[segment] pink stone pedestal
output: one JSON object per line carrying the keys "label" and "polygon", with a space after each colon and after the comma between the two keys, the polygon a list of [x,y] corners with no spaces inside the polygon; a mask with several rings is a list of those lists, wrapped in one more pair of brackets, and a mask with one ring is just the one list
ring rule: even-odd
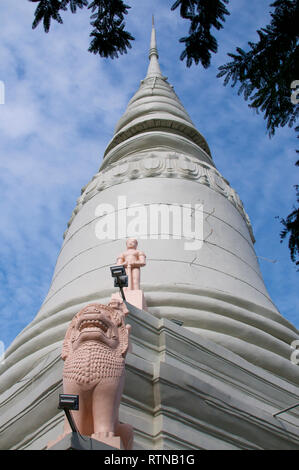
{"label": "pink stone pedestal", "polygon": [[[141,290],[129,290],[126,286],[123,290],[127,302],[142,310],[143,310],[147,311],[147,307],[143,291]],[[114,300],[122,301],[122,298],[120,293],[116,293],[112,294],[111,299],[116,299]]]}

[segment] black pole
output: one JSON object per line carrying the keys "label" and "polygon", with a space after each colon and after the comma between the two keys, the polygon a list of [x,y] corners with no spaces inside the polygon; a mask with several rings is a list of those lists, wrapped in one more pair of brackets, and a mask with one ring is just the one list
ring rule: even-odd
{"label": "black pole", "polygon": [[71,428],[72,432],[78,433],[78,431],[75,424],[74,420],[70,411],[68,408],[64,408],[64,413],[65,411],[66,416]]}
{"label": "black pole", "polygon": [[120,280],[119,276],[115,276],[117,277],[118,288],[119,287],[123,301],[126,301],[125,296],[123,290],[121,279]]}
{"label": "black pole", "polygon": [[125,296],[123,290],[123,289],[120,285],[120,290],[123,301],[127,300],[125,298]]}

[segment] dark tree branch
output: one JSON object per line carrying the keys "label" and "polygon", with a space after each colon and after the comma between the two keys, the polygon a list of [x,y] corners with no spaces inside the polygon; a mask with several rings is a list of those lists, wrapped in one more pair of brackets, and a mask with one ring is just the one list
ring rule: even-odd
{"label": "dark tree branch", "polygon": [[231,82],[232,87],[239,83],[238,94],[243,94],[245,99],[252,102],[248,105],[257,112],[262,111],[267,122],[267,129],[270,136],[274,135],[276,129],[287,124],[292,128],[299,114],[299,106],[291,103],[290,96],[290,83],[299,76],[299,52],[298,39],[299,5],[297,0],[279,0],[270,5],[276,9],[271,14],[272,19],[270,25],[258,31],[259,39],[258,43],[249,42],[250,50],[246,52],[240,48],[236,48],[237,54],[228,53],[233,60],[220,67],[217,77],[224,77],[224,86]]}
{"label": "dark tree branch", "polygon": [[118,53],[123,54],[127,52],[127,48],[131,48],[130,40],[134,40],[130,33],[124,30],[124,17],[128,12],[129,6],[124,4],[121,0],[115,0],[108,2],[104,0],[94,0],[88,7],[92,12],[91,19],[94,20],[90,23],[94,28],[90,35],[93,38],[89,47],[89,51],[102,56],[103,57],[118,58]]}
{"label": "dark tree branch", "polygon": [[39,3],[35,11],[35,15],[32,28],[36,28],[41,21],[43,21],[44,30],[48,33],[50,29],[51,20],[55,20],[62,25],[63,21],[60,15],[60,11],[65,11],[69,8],[72,13],[76,13],[78,8],[88,7],[91,11],[91,24],[94,28],[90,35],[93,38],[90,44],[89,51],[104,57],[108,57],[113,58],[118,57],[118,54],[124,54],[131,45],[130,41],[134,40],[130,33],[124,30],[125,25],[124,21],[124,17],[128,12],[129,6],[125,5],[122,0],[94,0],[89,4],[89,0],[30,0],[29,1]]}
{"label": "dark tree branch", "polygon": [[177,0],[170,9],[174,10],[179,7],[181,17],[190,21],[189,36],[180,38],[180,42],[185,43],[185,48],[181,54],[180,59],[182,60],[186,59],[187,67],[191,67],[193,60],[197,66],[200,61],[205,69],[210,66],[211,58],[211,53],[216,53],[218,49],[218,45],[216,39],[211,33],[212,26],[218,30],[222,28],[225,21],[225,15],[230,15],[225,6],[229,0]]}

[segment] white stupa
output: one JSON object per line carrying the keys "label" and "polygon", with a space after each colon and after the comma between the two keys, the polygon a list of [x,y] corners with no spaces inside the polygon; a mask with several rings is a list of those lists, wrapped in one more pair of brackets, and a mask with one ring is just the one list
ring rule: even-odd
{"label": "white stupa", "polygon": [[48,294],[38,314],[10,346],[2,370],[0,396],[0,447],[8,449],[41,449],[61,431],[63,416],[57,409],[57,398],[61,385],[62,362],[60,358],[61,343],[70,319],[88,302],[107,303],[114,289],[109,268],[124,249],[126,237],[133,235],[138,239],[140,248],[147,254],[147,266],[141,270],[141,283],[148,308],[148,312],[132,311],[129,320],[132,326],[133,350],[127,359],[127,381],[121,409],[121,417],[135,428],[135,449],[299,449],[299,408],[293,408],[277,416],[272,415],[299,402],[299,367],[291,361],[292,342],[298,338],[298,330],[278,312],[265,287],[254,249],[254,237],[250,222],[238,195],[216,168],[206,141],[196,128],[159,66],[155,30],[153,25],[147,74],[118,123],[113,137],[107,147],[100,170],[83,189],[68,225]]}

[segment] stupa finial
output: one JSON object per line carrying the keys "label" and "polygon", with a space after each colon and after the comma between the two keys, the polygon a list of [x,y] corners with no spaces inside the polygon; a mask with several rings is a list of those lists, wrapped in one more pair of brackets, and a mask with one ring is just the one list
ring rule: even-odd
{"label": "stupa finial", "polygon": [[154,15],[152,15],[152,25],[151,40],[150,44],[149,57],[150,63],[148,69],[146,78],[151,77],[157,76],[161,78],[163,77],[163,76],[161,72],[158,60],[159,57],[158,52],[156,38],[156,33],[154,21]]}

